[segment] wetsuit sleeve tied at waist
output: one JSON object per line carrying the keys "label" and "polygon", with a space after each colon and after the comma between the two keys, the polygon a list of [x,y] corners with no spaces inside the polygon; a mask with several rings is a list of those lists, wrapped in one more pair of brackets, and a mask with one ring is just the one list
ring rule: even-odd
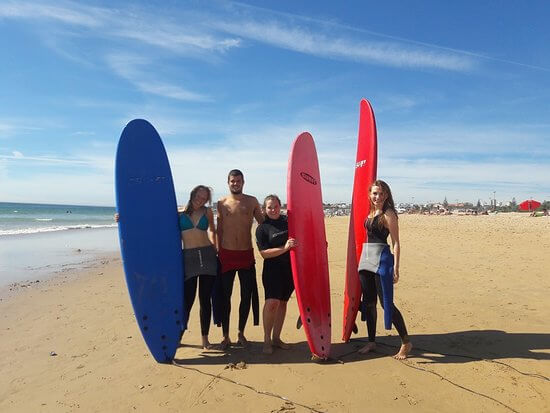
{"label": "wetsuit sleeve tied at waist", "polygon": [[358,271],[366,270],[367,271],[380,274],[382,272],[386,272],[387,268],[382,269],[381,267],[386,267],[390,266],[393,267],[393,256],[390,251],[389,245],[384,243],[364,243],[358,266]]}

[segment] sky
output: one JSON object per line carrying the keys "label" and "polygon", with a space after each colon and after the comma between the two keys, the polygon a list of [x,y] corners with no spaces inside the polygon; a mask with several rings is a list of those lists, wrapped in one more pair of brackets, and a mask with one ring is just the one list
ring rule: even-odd
{"label": "sky", "polygon": [[105,205],[114,205],[114,161],[117,143],[124,126],[135,117],[149,120],[161,135],[169,157],[179,203],[186,203],[189,191],[197,184],[213,186],[215,199],[227,193],[227,171],[237,167],[245,174],[245,192],[262,199],[271,192],[285,200],[287,163],[291,145],[297,134],[308,130],[316,140],[324,202],[350,202],[352,189],[360,99],[367,98],[374,108],[378,133],[378,177],[389,182],[396,202],[486,201],[494,197],[499,201],[528,199],[550,200],[550,27],[550,3],[546,1],[390,1],[169,1],[0,1],[0,201]]}

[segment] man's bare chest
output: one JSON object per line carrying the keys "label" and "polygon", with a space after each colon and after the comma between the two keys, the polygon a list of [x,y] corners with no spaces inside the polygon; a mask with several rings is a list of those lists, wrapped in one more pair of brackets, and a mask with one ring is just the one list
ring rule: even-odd
{"label": "man's bare chest", "polygon": [[234,202],[232,203],[228,203],[224,205],[224,215],[227,217],[252,217],[252,210],[247,202]]}

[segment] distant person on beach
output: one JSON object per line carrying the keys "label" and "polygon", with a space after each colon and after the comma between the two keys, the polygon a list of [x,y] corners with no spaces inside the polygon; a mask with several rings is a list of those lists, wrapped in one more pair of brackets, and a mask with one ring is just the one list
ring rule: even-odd
{"label": "distant person on beach", "polygon": [[549,216],[548,210],[545,208],[540,211],[533,211],[530,215],[530,217],[536,217]]}
{"label": "distant person on beach", "polygon": [[244,182],[244,176],[240,170],[234,169],[229,172],[228,179],[229,194],[218,201],[217,208],[218,255],[221,265],[221,282],[223,293],[222,315],[221,317],[223,336],[220,348],[225,349],[231,344],[229,336],[229,326],[231,306],[231,298],[235,276],[238,271],[241,296],[239,310],[238,335],[238,342],[245,348],[248,344],[244,332],[251,305],[254,313],[254,325],[259,325],[259,303],[254,256],[251,233],[252,224],[254,217],[259,225],[264,221],[260,205],[256,198],[242,193]]}
{"label": "distant person on beach", "polygon": [[190,312],[194,302],[198,283],[199,289],[200,317],[202,344],[203,350],[211,347],[208,337],[212,311],[211,298],[217,273],[216,234],[212,209],[208,206],[211,202],[211,189],[203,185],[198,185],[191,191],[188,203],[179,215],[179,226],[183,243],[184,267],[184,282],[185,308],[187,319],[189,319]]}
{"label": "distant person on beach", "polygon": [[294,289],[293,278],[290,261],[290,249],[298,245],[296,240],[288,237],[288,226],[287,217],[281,214],[281,203],[278,196],[273,194],[266,197],[263,204],[265,219],[263,223],[256,228],[256,238],[259,251],[264,260],[262,279],[265,292],[265,302],[263,310],[264,341],[263,352],[267,354],[273,354],[273,347],[288,349],[289,345],[283,342],[280,337],[285,318],[288,301]]}
{"label": "distant person on beach", "polygon": [[[358,269],[362,289],[368,335],[368,344],[359,350],[359,353],[365,354],[375,349],[377,311],[376,306],[378,297],[383,308],[383,288],[382,283],[386,281],[397,283],[399,279],[400,247],[399,236],[398,219],[389,185],[383,181],[375,180],[369,190],[370,212],[365,222],[365,227],[368,234],[367,244],[364,245]],[[412,347],[403,317],[399,310],[393,304],[391,322],[396,328],[400,336],[402,343],[398,353],[393,357],[399,360],[406,359]],[[391,267],[385,267],[379,264],[373,265],[373,259],[376,255],[378,249],[378,254],[390,254],[390,261],[393,261],[393,274]],[[391,236],[393,251],[393,260],[387,242],[388,235]],[[382,279],[381,275],[394,279]],[[378,270],[374,269],[378,266]]]}

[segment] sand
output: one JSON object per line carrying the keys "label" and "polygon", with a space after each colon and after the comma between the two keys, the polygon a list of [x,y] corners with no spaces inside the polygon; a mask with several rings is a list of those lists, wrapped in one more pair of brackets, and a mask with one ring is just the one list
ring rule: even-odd
{"label": "sand", "polygon": [[[403,313],[415,347],[409,359],[397,362],[391,356],[400,344],[394,329],[389,335],[383,329],[381,311],[378,325],[379,343],[376,353],[361,356],[356,351],[364,345],[366,330],[363,322],[349,343],[341,343],[343,291],[348,219],[344,217],[327,218],[333,323],[331,362],[312,363],[303,331],[294,328],[298,312],[294,295],[289,302],[287,320],[281,336],[293,346],[288,350],[277,349],[272,355],[262,355],[263,329],[249,321],[246,333],[252,345],[247,349],[235,346],[227,353],[201,350],[197,301],[174,366],[158,364],[150,357],[135,323],[127,293],[120,259],[116,256],[106,257],[102,263],[75,273],[67,273],[11,291],[0,300],[0,406],[2,412],[142,411],[267,412],[444,411],[549,412],[550,408],[550,306],[547,301],[550,290],[550,218],[530,218],[519,213],[488,216],[437,216],[401,215],[402,256],[401,279],[395,290],[395,302]],[[221,330],[212,326],[211,342],[221,341]],[[236,340],[237,312],[233,310],[231,335]],[[237,308],[239,295],[236,285],[232,308]],[[258,257],[258,278],[262,260]]]}

